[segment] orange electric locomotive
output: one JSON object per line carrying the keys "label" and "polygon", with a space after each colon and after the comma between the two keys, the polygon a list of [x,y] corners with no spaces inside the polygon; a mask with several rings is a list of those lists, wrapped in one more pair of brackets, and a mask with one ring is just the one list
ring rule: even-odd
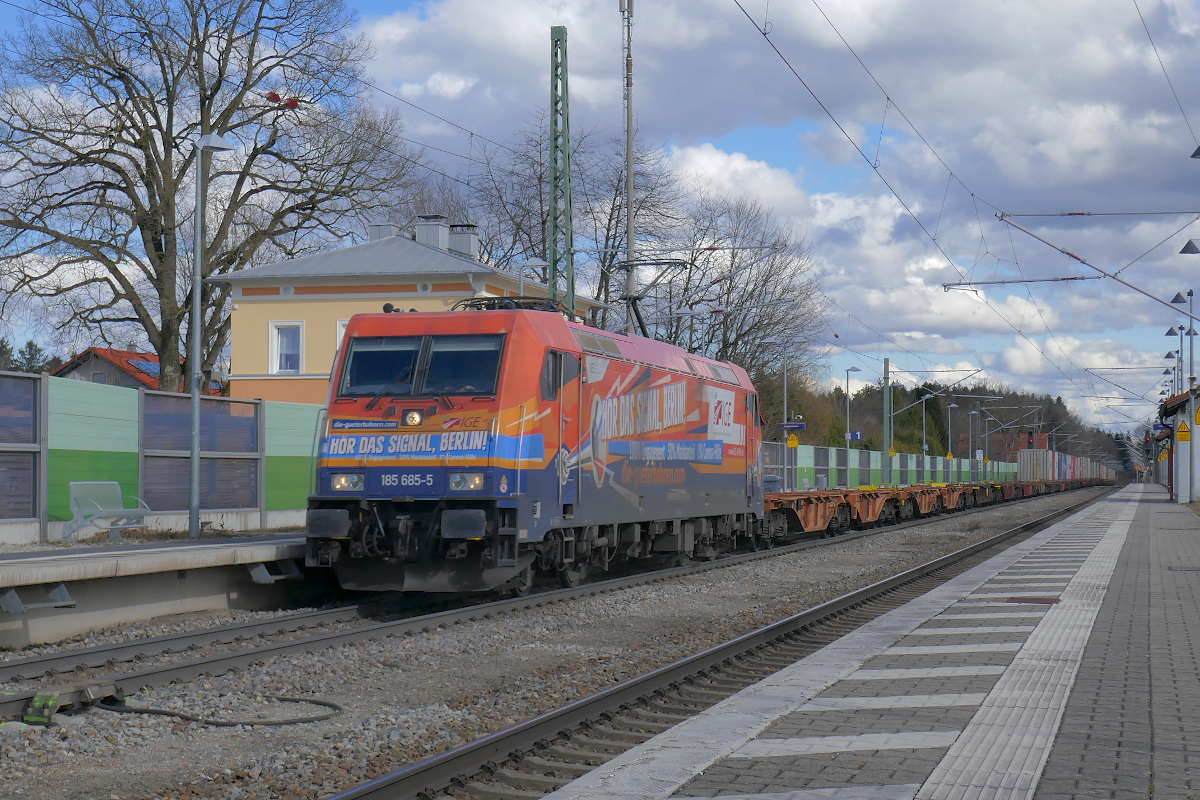
{"label": "orange electric locomotive", "polygon": [[592,329],[528,301],[498,300],[475,303],[481,310],[356,315],[349,323],[333,371],[314,494],[307,515],[307,565],[333,568],[342,586],[353,590],[442,592],[528,590],[536,572],[555,573],[568,586],[617,560],[683,555],[705,559],[753,540],[761,531],[763,509],[758,398],[745,372],[735,365],[698,357],[669,344]]}

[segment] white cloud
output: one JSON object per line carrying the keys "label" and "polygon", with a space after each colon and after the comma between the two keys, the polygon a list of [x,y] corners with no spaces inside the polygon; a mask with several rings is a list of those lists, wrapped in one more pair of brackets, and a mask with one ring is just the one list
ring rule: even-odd
{"label": "white cloud", "polygon": [[[936,248],[757,33],[766,6],[751,2],[752,25],[726,0],[660,0],[639,4],[634,39],[636,113],[645,141],[669,144],[671,164],[717,190],[755,196],[806,231],[824,272],[828,294],[874,330],[932,361],[964,355],[999,380],[1036,382],[1098,414],[1083,396],[1095,380],[1075,371],[1061,353],[1053,355],[1069,379],[1013,332],[1013,326],[1052,350],[1059,341],[1073,360],[1125,358],[1123,347],[1148,352],[1174,317],[1168,310],[1110,280],[987,288],[987,304],[971,293],[942,291],[940,283],[959,279],[996,280],[1088,274],[1089,269],[996,220],[996,211],[1041,212],[1192,208],[1200,165],[1187,158],[1194,146],[1131,5],[1084,0],[930,3],[917,0],[827,0],[821,5],[893,99],[954,171],[953,179],[892,106],[879,152],[879,170],[938,243]],[[501,141],[548,101],[549,26],[568,26],[574,125],[616,133],[622,129],[620,19],[612,0],[428,0],[419,9],[370,20],[362,27],[380,53],[371,75],[444,116]],[[810,4],[771,4],[772,40],[873,161],[885,97]],[[1109,270],[1119,269],[1173,233],[1187,218],[1017,218],[1017,223]],[[1141,0],[1141,7],[1186,108],[1200,110],[1200,86],[1186,78],[1200,70],[1200,5],[1194,0]],[[1194,286],[1195,263],[1176,253],[1195,225],[1121,274],[1160,297]],[[406,108],[411,133],[437,144],[462,134]],[[851,320],[839,329],[845,343],[903,351]],[[791,147],[781,147],[768,131],[775,126],[791,131]],[[738,145],[710,144],[732,134]]]}

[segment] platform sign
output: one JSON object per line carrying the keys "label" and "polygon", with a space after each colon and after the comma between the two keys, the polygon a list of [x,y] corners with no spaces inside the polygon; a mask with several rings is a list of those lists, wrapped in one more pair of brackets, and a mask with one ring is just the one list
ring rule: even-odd
{"label": "platform sign", "polygon": [[[1161,431],[1170,430],[1170,426],[1160,423],[1154,423],[1151,428],[1155,431]],[[1200,415],[1200,411],[1198,411],[1198,415]]]}
{"label": "platform sign", "polygon": [[798,431],[802,431],[806,430],[806,423],[802,422],[794,422],[788,423],[787,422],[779,424],[780,430]]}
{"label": "platform sign", "polygon": [[789,433],[786,440],[786,444],[788,448],[794,448],[798,447],[799,441],[797,436],[793,433]]}
{"label": "platform sign", "polygon": [[[850,441],[862,441],[863,439],[861,431],[850,431]],[[1200,412],[1197,413],[1200,415]]]}
{"label": "platform sign", "polygon": [[1181,422],[1176,430],[1176,441],[1190,441],[1190,428],[1187,426],[1186,421]]}

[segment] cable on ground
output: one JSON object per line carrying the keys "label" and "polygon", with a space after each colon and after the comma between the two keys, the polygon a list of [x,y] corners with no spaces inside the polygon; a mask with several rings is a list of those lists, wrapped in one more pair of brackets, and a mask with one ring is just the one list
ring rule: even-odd
{"label": "cable on ground", "polygon": [[136,707],[123,704],[115,705],[97,703],[94,707],[107,711],[121,713],[131,713],[172,717],[205,725],[220,727],[255,726],[278,726],[311,723],[327,720],[344,713],[341,706],[330,701],[308,698],[298,698],[278,696],[267,696],[279,702],[298,703],[306,703],[325,707],[332,710],[323,714],[280,720],[223,720],[209,719],[171,710],[148,707]]}

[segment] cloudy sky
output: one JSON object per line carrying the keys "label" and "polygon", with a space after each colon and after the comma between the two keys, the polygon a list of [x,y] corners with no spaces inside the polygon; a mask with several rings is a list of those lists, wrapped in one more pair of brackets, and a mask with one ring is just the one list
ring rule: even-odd
{"label": "cloudy sky", "polygon": [[[1145,418],[1159,394],[1165,352],[1176,347],[1163,333],[1185,317],[1109,279],[1019,285],[944,292],[943,282],[1090,275],[1097,273],[997,219],[997,213],[1200,211],[1200,161],[1188,158],[1197,145],[1159,64],[1133,0],[740,0],[749,19],[734,0],[635,0],[636,112],[645,140],[666,148],[678,169],[718,189],[757,196],[806,233],[823,270],[836,339],[830,335],[832,376],[854,364],[863,380],[876,381],[885,355],[912,377],[956,375],[918,371],[973,367],[1007,383],[1063,396],[1095,422]],[[380,85],[463,127],[501,142],[548,100],[549,26],[569,27],[573,123],[619,134],[622,129],[619,0],[349,0],[378,53],[370,73]],[[1200,256],[1178,255],[1189,236],[1200,237],[1195,214],[1013,218],[1018,225],[1163,299],[1196,286]],[[1136,0],[1183,107],[1200,133],[1200,8],[1195,0]],[[406,105],[408,135],[430,145],[466,153],[472,144],[464,132]],[[811,88],[811,95],[771,44]]]}
{"label": "cloudy sky", "polygon": [[[646,140],[668,148],[677,167],[722,190],[756,195],[806,232],[822,267],[834,325],[831,374],[858,365],[866,381],[878,378],[882,356],[911,371],[972,367],[1011,384],[1065,396],[1096,422],[1143,418],[1152,407],[1114,398],[1158,398],[1165,351],[1177,346],[1163,334],[1183,316],[1109,279],[1034,284],[945,292],[942,282],[1095,275],[1093,271],[997,219],[997,213],[1200,211],[1200,161],[1188,158],[1197,145],[1163,74],[1133,0],[1005,1],[959,0],[741,0],[750,20],[733,0],[637,0],[635,20],[636,110]],[[362,25],[379,51],[372,76],[395,92],[467,128],[501,140],[548,98],[548,27],[561,23],[569,28],[573,122],[621,133],[620,24],[617,0],[431,0],[398,4],[359,3]],[[1151,216],[1017,217],[1015,223],[1111,272],[1123,269],[1120,277],[1161,298],[1196,285],[1200,257],[1177,254],[1189,236],[1200,237],[1195,214]],[[1187,0],[1137,0],[1184,110],[1199,127],[1200,7]],[[436,145],[468,145],[465,134],[410,108],[407,113],[412,136]],[[813,94],[793,75],[771,44],[792,64]]]}

